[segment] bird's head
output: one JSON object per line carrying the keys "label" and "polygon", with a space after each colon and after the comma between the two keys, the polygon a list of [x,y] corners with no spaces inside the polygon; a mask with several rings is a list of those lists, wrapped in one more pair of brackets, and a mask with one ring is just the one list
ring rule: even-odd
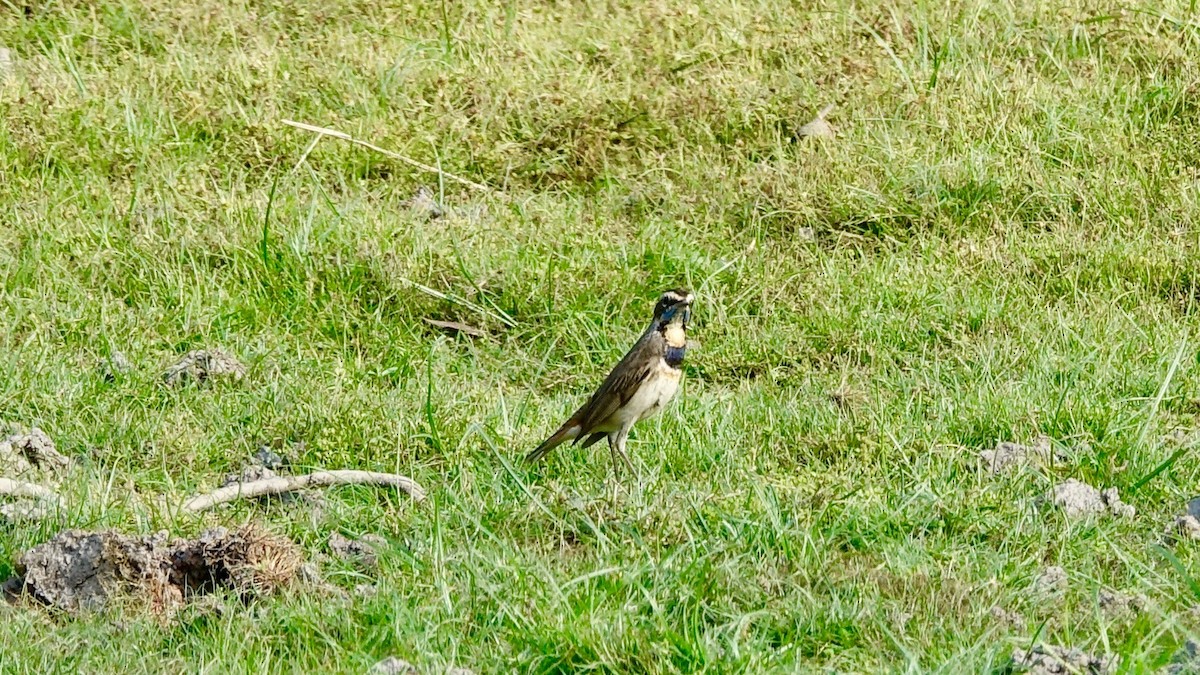
{"label": "bird's head", "polygon": [[669,326],[676,325],[686,328],[691,312],[690,307],[695,295],[685,289],[673,289],[663,293],[655,307],[654,314],[654,320],[657,327],[662,330]]}

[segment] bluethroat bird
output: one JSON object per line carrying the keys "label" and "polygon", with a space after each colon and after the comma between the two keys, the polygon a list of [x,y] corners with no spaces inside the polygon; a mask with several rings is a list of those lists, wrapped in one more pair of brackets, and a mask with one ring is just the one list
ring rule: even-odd
{"label": "bluethroat bird", "polygon": [[614,474],[619,475],[618,455],[632,474],[634,469],[625,451],[626,438],[634,424],[659,412],[675,396],[682,374],[681,368],[686,349],[686,332],[694,296],[689,291],[678,289],[664,292],[655,307],[652,321],[640,338],[614,368],[588,401],[573,414],[557,431],[525,457],[527,464],[538,461],[559,445],[569,441],[586,448],[607,437],[613,464]]}

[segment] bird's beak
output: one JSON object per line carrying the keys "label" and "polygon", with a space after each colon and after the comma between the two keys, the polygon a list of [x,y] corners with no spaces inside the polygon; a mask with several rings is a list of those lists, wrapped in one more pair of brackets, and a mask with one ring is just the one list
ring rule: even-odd
{"label": "bird's beak", "polygon": [[694,294],[689,293],[685,299],[675,305],[678,308],[682,308],[682,312],[683,316],[682,319],[685,326],[690,322],[690,318],[691,312],[690,307],[694,299]]}

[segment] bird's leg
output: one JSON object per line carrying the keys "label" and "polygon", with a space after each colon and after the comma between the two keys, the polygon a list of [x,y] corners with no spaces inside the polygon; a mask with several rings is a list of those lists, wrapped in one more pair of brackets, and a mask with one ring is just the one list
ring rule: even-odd
{"label": "bird's leg", "polygon": [[620,485],[620,466],[618,462],[616,443],[616,434],[610,434],[607,438],[610,451],[612,470],[612,490],[611,501],[615,503],[618,497]]}
{"label": "bird's leg", "polygon": [[631,461],[625,451],[625,446],[628,433],[628,429],[623,429],[618,431],[615,439],[614,446],[616,454],[619,454],[630,474],[637,480],[637,474]]}
{"label": "bird's leg", "polygon": [[610,434],[607,438],[610,451],[612,466],[612,472],[615,479],[619,482],[620,476],[620,467],[618,463],[618,459],[616,441],[616,434]]}

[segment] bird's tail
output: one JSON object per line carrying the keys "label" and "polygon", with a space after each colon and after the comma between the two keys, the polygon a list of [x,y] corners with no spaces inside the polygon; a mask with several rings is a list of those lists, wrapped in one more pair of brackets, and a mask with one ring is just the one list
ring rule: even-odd
{"label": "bird's tail", "polygon": [[524,460],[527,464],[535,463],[544,457],[555,448],[565,442],[573,440],[578,437],[580,429],[578,424],[571,420],[565,424],[551,436],[544,441],[535,449],[527,455]]}

